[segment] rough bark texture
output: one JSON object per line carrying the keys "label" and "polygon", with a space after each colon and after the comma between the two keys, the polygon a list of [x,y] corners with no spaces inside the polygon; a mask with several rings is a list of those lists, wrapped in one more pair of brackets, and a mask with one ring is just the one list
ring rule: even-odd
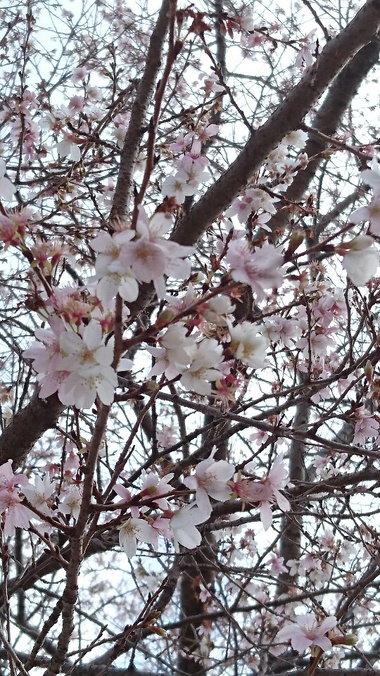
{"label": "rough bark texture", "polygon": [[146,117],[147,111],[153,97],[154,90],[161,64],[161,59],[165,40],[168,28],[171,8],[175,8],[175,2],[171,0],[163,0],[157,21],[150,39],[150,46],[147,56],[146,65],[139,84],[135,100],[132,108],[130,121],[121,154],[120,167],[109,221],[119,218],[123,218],[127,213],[133,184],[133,174],[142,138],[145,132]]}
{"label": "rough bark texture", "polygon": [[45,400],[35,394],[30,403],[15,415],[12,422],[7,426],[0,437],[0,465],[4,463],[10,458],[13,462],[13,469],[17,468],[22,463],[28,452],[33,446],[36,441],[49,429],[54,427],[57,421],[59,416],[63,411],[65,407],[59,400],[55,394]]}

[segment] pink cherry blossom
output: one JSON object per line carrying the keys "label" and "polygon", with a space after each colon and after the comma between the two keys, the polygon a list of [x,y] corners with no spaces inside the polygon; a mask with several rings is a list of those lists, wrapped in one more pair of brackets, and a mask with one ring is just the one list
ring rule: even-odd
{"label": "pink cherry blossom", "polygon": [[264,190],[257,188],[248,188],[241,196],[240,198],[235,199],[231,206],[226,210],[225,215],[229,217],[237,215],[239,222],[244,223],[252,212],[255,212],[261,209],[268,213],[273,214],[277,211],[274,205],[275,199],[271,198]]}
{"label": "pink cherry blossom", "polygon": [[155,498],[152,501],[154,505],[157,505],[160,509],[165,510],[169,509],[167,498],[162,497],[174,490],[170,483],[174,476],[174,474],[170,473],[161,478],[153,472],[143,473],[143,479],[141,487],[141,497],[144,498],[148,497],[151,498]]}
{"label": "pink cherry blossom", "polygon": [[11,245],[14,246],[20,246],[24,240],[28,224],[30,229],[34,229],[29,223],[31,215],[29,209],[22,209],[21,211],[4,215],[0,214],[0,240],[4,243],[6,248]]}
{"label": "pink cherry blossom", "polygon": [[354,430],[354,436],[353,443],[359,445],[365,445],[370,438],[378,438],[380,425],[377,419],[368,411],[362,406],[355,411],[355,416],[357,420]]}
{"label": "pink cherry blossom", "polygon": [[262,300],[265,296],[264,289],[277,288],[281,286],[283,279],[283,272],[280,268],[283,261],[282,255],[272,244],[265,243],[262,248],[258,248],[252,251],[246,241],[241,239],[233,239],[229,245],[228,251],[226,257],[226,262],[231,268],[231,275],[234,280],[250,285],[255,294],[258,301]]}
{"label": "pink cherry blossom", "polygon": [[24,486],[28,485],[28,481],[27,476],[21,473],[17,475],[13,473],[12,466],[12,460],[8,460],[8,461],[0,466],[0,491],[11,491],[17,486]]}
{"label": "pink cherry blossom", "polygon": [[28,529],[30,520],[34,515],[27,507],[22,504],[23,497],[17,489],[0,491],[0,512],[2,515],[4,526],[3,533],[7,536],[13,536],[16,528]]}
{"label": "pink cherry blossom", "polygon": [[332,643],[326,634],[337,625],[337,620],[335,616],[330,616],[325,618],[320,625],[312,613],[298,616],[296,623],[289,624],[279,631],[276,638],[281,642],[291,640],[291,645],[297,652],[302,653],[309,647],[314,645],[319,647],[324,651],[331,649]]}
{"label": "pink cherry blossom", "polygon": [[29,509],[22,504],[23,497],[17,487],[18,485],[22,487],[28,484],[28,478],[23,474],[15,475],[12,470],[12,461],[8,460],[7,462],[0,466],[0,513],[2,517],[4,525],[4,534],[7,536],[13,536],[16,526],[25,529],[29,528],[29,522],[33,515]]}
{"label": "pink cherry blossom", "polygon": [[194,252],[193,247],[179,245],[163,237],[172,226],[172,219],[169,213],[158,212],[149,220],[144,210],[140,208],[136,229],[136,238],[129,243],[128,247],[124,247],[121,253],[121,264],[131,268],[133,274],[139,282],[153,282],[159,299],[165,297],[165,275],[172,276],[176,278],[186,278],[190,273],[191,268],[189,262],[182,259]]}
{"label": "pink cherry blossom", "polygon": [[301,333],[301,328],[298,321],[296,319],[278,316],[272,317],[264,321],[265,332],[270,341],[277,343],[279,342],[289,348],[294,347],[294,343]]}
{"label": "pink cherry blossom", "polygon": [[[282,453],[275,460],[266,478],[261,480],[243,479],[239,473],[230,484],[233,491],[244,503],[251,504],[260,503],[260,515],[264,530],[268,530],[272,523],[272,517],[271,506],[275,501],[283,512],[290,510],[290,504],[281,491],[288,483],[288,475],[284,465]],[[252,468],[253,464],[249,462],[245,468],[248,471]]]}

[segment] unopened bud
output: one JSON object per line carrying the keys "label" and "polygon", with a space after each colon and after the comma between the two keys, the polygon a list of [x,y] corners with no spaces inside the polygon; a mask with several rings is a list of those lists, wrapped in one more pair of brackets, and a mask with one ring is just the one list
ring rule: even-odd
{"label": "unopened bud", "polygon": [[175,318],[176,314],[173,310],[169,309],[165,309],[158,317],[156,323],[157,328],[159,328],[168,324]]}
{"label": "unopened bud", "polygon": [[371,383],[373,378],[373,367],[370,361],[368,360],[365,365],[364,369],[364,373],[369,383]]}
{"label": "unopened bud", "polygon": [[357,636],[353,634],[345,634],[347,635],[335,636],[334,636],[330,638],[332,645],[345,645],[352,646],[356,644],[358,640]]}

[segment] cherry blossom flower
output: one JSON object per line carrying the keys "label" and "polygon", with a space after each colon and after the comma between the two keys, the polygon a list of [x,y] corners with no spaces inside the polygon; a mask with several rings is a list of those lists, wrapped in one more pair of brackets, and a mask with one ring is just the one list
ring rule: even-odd
{"label": "cherry blossom flower", "polygon": [[272,317],[264,320],[265,332],[271,342],[276,343],[280,342],[285,346],[289,348],[294,347],[294,343],[301,333],[301,327],[296,319],[278,316],[276,317]]}
{"label": "cherry blossom flower", "polygon": [[175,444],[179,440],[173,427],[169,426],[164,426],[157,431],[157,442],[159,447],[163,449],[169,448]]}
{"label": "cherry blossom flower", "polygon": [[65,380],[59,390],[59,395],[62,402],[68,405],[73,404],[80,408],[88,408],[92,406],[97,393],[103,404],[109,405],[113,402],[114,390],[117,385],[117,376],[111,365],[113,358],[113,347],[110,340],[106,346],[103,340],[101,326],[93,320],[82,329],[80,334],[73,331],[66,331],[60,335],[60,346],[62,357],[59,364],[60,369],[71,373]]}
{"label": "cherry blossom flower", "polygon": [[[288,483],[288,475],[283,462],[283,455],[281,454],[275,460],[266,478],[261,480],[243,479],[239,473],[230,484],[233,492],[245,503],[249,504],[260,503],[260,517],[265,531],[269,529],[272,523],[272,517],[271,506],[275,500],[282,511],[288,511],[290,508],[290,504],[281,491]],[[252,463],[248,463],[245,468],[248,472],[253,467]]]}
{"label": "cherry blossom flower", "polygon": [[162,185],[162,192],[163,196],[174,197],[178,205],[182,205],[186,198],[193,195],[195,191],[194,186],[188,184],[184,178],[180,178],[177,174],[167,176]]}
{"label": "cherry blossom flower", "polygon": [[189,549],[192,549],[200,545],[202,540],[201,534],[195,526],[204,522],[208,519],[209,515],[203,512],[193,503],[191,504],[179,509],[172,514],[170,521],[170,526],[175,546],[175,551],[179,553],[179,544]]}
{"label": "cherry blossom flower", "polygon": [[194,132],[192,131],[185,135],[179,134],[175,142],[169,145],[169,150],[174,153],[179,152],[184,152],[185,148],[189,146],[194,136]]}
{"label": "cherry blossom flower", "polygon": [[324,619],[320,625],[313,614],[306,614],[297,616],[297,622],[288,625],[279,631],[276,638],[281,642],[290,640],[293,649],[302,654],[309,647],[314,645],[319,647],[324,651],[331,649],[332,643],[326,634],[337,625],[337,620],[335,616],[330,616]]}
{"label": "cherry blossom flower", "polygon": [[[204,170],[208,163],[208,159],[204,156],[200,155],[201,145],[199,141],[193,145],[192,152],[184,154],[176,163],[177,171],[175,178],[176,180],[182,182],[184,186],[183,190],[188,194],[193,195],[197,192],[200,184],[206,182],[210,179],[210,173]],[[196,149],[200,152],[194,152],[195,145],[200,146]]]}
{"label": "cherry blossom flower", "polygon": [[225,316],[232,313],[234,309],[234,306],[228,297],[220,295],[222,296],[217,296],[211,299],[204,305],[199,308],[199,312],[207,322],[216,324],[218,326],[227,326],[227,321]]}
{"label": "cherry blossom flower", "polygon": [[122,148],[124,144],[124,140],[126,135],[129,124],[130,118],[129,114],[124,115],[119,114],[114,117],[113,122],[115,126],[114,135],[117,142],[118,148]]}
{"label": "cherry blossom flower", "polygon": [[235,467],[224,460],[215,461],[214,456],[217,450],[215,449],[208,458],[202,461],[196,466],[195,475],[186,477],[183,483],[189,488],[196,489],[196,503],[203,513],[210,515],[212,510],[212,506],[210,501],[210,497],[222,502],[228,500],[231,494],[231,488],[227,482],[232,477]]}
{"label": "cherry blossom flower", "polygon": [[254,331],[254,327],[250,321],[244,321],[233,327],[229,322],[229,331],[231,338],[231,342],[228,348],[233,352],[234,356],[245,364],[254,368],[265,368],[266,364],[266,351],[268,347],[268,343],[266,338]]}
{"label": "cherry blossom flower", "polygon": [[76,142],[75,143],[76,137],[71,134],[67,134],[64,139],[57,144],[57,149],[59,154],[63,157],[68,157],[74,162],[79,162],[81,159],[81,154],[80,149]]}
{"label": "cherry blossom flower", "polygon": [[252,251],[248,244],[243,239],[234,239],[230,242],[226,257],[226,262],[231,266],[231,275],[234,280],[240,282],[250,285],[255,294],[258,301],[262,300],[265,297],[264,290],[281,286],[283,279],[283,271],[279,269],[283,262],[283,258],[279,251],[271,244],[265,243],[262,248],[258,248]]}
{"label": "cherry blossom flower", "polygon": [[147,351],[156,358],[156,362],[150,371],[148,377],[165,373],[167,378],[171,379],[182,373],[191,360],[191,355],[195,344],[194,339],[187,335],[187,329],[183,326],[179,324],[175,324],[168,327],[166,331],[158,340],[160,347],[147,346]]}
{"label": "cherry blossom flower", "polygon": [[144,519],[132,517],[130,518],[119,527],[119,543],[121,547],[130,559],[136,554],[138,540],[152,545],[156,550],[158,542],[158,535],[157,530]]}
{"label": "cherry blossom flower", "polygon": [[116,296],[117,292],[126,302],[133,302],[137,298],[139,290],[138,284],[132,272],[130,267],[127,267],[122,259],[122,253],[136,233],[130,230],[124,230],[116,233],[112,236],[108,233],[101,233],[91,241],[91,246],[98,254],[95,265],[96,274],[95,278],[98,282],[96,289],[96,293],[99,299],[104,303],[106,303]]}
{"label": "cherry blossom flower", "polygon": [[[77,333],[70,328],[66,328],[63,322],[54,319],[50,321],[52,331],[38,329],[36,333],[37,341],[24,351],[24,356],[34,360],[33,365],[38,373],[38,379],[41,384],[40,396],[45,397],[57,391],[60,400],[67,405],[74,405],[80,408],[90,408],[98,395],[103,404],[109,405],[113,402],[114,392],[117,385],[117,374],[111,366],[113,359],[113,349],[112,340],[105,344],[102,335],[101,325],[92,320]],[[130,368],[131,361],[123,359],[118,368]]]}
{"label": "cherry blossom flower", "polygon": [[213,73],[209,75],[201,75],[200,78],[204,80],[204,86],[206,95],[212,94],[210,92],[220,93],[225,91],[225,87],[220,84],[218,76]]}
{"label": "cherry blossom flower", "polygon": [[79,83],[85,80],[86,80],[88,73],[87,69],[84,67],[78,67],[73,70],[71,78],[74,83]]}
{"label": "cherry blossom flower", "polygon": [[52,308],[54,312],[62,316],[69,324],[73,324],[77,326],[81,326],[84,319],[89,319],[93,308],[91,304],[85,296],[84,297],[83,291],[80,287],[74,288],[72,287],[60,288],[55,287],[46,304],[49,309]]}
{"label": "cherry blossom flower", "polygon": [[354,444],[365,445],[369,438],[375,437],[377,439],[379,432],[379,423],[373,415],[362,406],[355,411],[355,416],[357,420],[354,431],[354,438],[353,440]]}
{"label": "cherry blossom flower", "polygon": [[244,223],[252,212],[255,212],[261,209],[273,215],[276,211],[274,204],[277,200],[269,196],[264,190],[257,188],[248,188],[242,195],[241,197],[234,200],[232,204],[224,214],[229,217],[236,215],[240,223]]}
{"label": "cherry blossom flower", "polygon": [[[345,269],[350,280],[356,286],[364,286],[375,274],[379,264],[379,252],[374,248],[372,248],[373,240],[371,237],[365,235],[357,237],[350,242],[350,248],[343,257],[342,264]],[[380,226],[379,231],[380,234]]]}
{"label": "cherry blossom flower", "polygon": [[303,67],[309,68],[314,62],[313,52],[315,52],[317,44],[315,38],[315,30],[312,30],[301,42],[303,43],[301,48],[296,57],[295,66],[302,70]]}
{"label": "cherry blossom flower", "polygon": [[8,461],[0,466],[0,491],[9,491],[13,490],[17,486],[25,486],[29,484],[27,477],[22,473],[15,475],[12,469],[12,460],[8,460]]}
{"label": "cherry blossom flower", "polygon": [[361,207],[352,213],[349,220],[353,223],[359,223],[362,221],[370,221],[370,231],[374,234],[378,236],[380,235],[380,171],[378,162],[375,158],[372,163],[372,169],[361,172],[362,181],[373,189],[374,194],[371,202],[368,206]]}
{"label": "cherry blossom flower", "polygon": [[80,511],[82,499],[82,490],[81,486],[75,485],[69,485],[61,494],[60,498],[60,502],[58,510],[64,515],[68,515],[76,519],[78,518]]}
{"label": "cherry blossom flower", "polygon": [[266,562],[269,566],[270,574],[278,577],[281,573],[288,572],[287,568],[284,564],[284,557],[279,556],[275,554]]}
{"label": "cherry blossom flower", "polygon": [[165,275],[179,279],[188,277],[191,269],[189,262],[182,259],[195,251],[193,247],[179,245],[163,237],[172,226],[172,219],[169,213],[158,212],[149,220],[143,209],[140,207],[136,230],[136,238],[123,248],[121,254],[121,261],[123,265],[131,268],[133,274],[139,282],[153,282],[158,298],[165,298]]}
{"label": "cherry blossom flower", "polygon": [[2,517],[4,525],[4,535],[9,536],[13,536],[16,526],[27,530],[29,527],[29,522],[33,515],[31,511],[26,506],[22,504],[23,497],[17,487],[18,486],[22,487],[28,484],[28,479],[24,474],[14,475],[12,468],[12,461],[8,460],[7,462],[0,466],[0,513]]}
{"label": "cherry blossom flower", "polygon": [[297,148],[303,148],[308,138],[308,134],[301,130],[296,130],[289,132],[282,140],[283,145],[291,145]]}
{"label": "cherry blossom flower", "polygon": [[39,476],[35,476],[34,485],[30,483],[22,487],[22,492],[32,506],[39,510],[42,514],[51,515],[51,504],[49,504],[51,496],[54,492],[56,487],[55,483],[50,481],[50,478],[47,472],[42,480]]}
{"label": "cherry blossom flower", "polygon": [[23,209],[19,212],[13,213],[8,213],[8,215],[0,215],[0,240],[4,242],[7,249],[9,245],[20,246],[25,238],[26,231],[26,227],[30,218],[30,211],[27,209]]}
{"label": "cherry blossom flower", "polygon": [[219,368],[223,359],[222,350],[222,346],[214,339],[204,339],[193,347],[191,358],[191,363],[183,374],[180,381],[182,386],[187,389],[202,395],[209,395],[211,392],[211,381],[221,378],[222,374]]}
{"label": "cherry blossom flower", "polygon": [[158,506],[161,510],[165,510],[169,509],[167,500],[163,497],[172,491],[173,489],[169,482],[174,478],[174,474],[170,473],[161,478],[153,472],[143,473],[143,479],[141,487],[141,497],[145,498],[146,497],[153,498],[154,496],[153,504]]}
{"label": "cherry blossom flower", "polygon": [[28,529],[30,520],[34,514],[22,503],[23,497],[17,489],[12,489],[14,490],[0,491],[0,512],[2,515],[4,526],[3,531],[5,536],[13,536],[16,528]]}

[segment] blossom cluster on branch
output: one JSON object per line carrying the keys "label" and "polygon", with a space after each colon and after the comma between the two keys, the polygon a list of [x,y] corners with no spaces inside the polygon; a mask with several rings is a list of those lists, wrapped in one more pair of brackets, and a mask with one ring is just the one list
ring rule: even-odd
{"label": "blossom cluster on branch", "polygon": [[332,8],[316,1],[269,8],[261,0],[233,7],[230,2],[164,0],[130,5],[124,0],[83,1],[82,7],[47,7],[43,0],[36,0],[0,11],[0,50],[4,65],[0,98],[0,370],[0,555],[3,578],[0,593],[2,615],[0,663],[12,674],[105,673],[170,673],[220,676],[280,673],[306,668],[310,676],[325,666],[354,669],[377,664],[379,510],[378,506],[380,405],[379,324],[380,149],[369,84],[379,59],[379,0],[366,0],[358,10],[347,0]]}

